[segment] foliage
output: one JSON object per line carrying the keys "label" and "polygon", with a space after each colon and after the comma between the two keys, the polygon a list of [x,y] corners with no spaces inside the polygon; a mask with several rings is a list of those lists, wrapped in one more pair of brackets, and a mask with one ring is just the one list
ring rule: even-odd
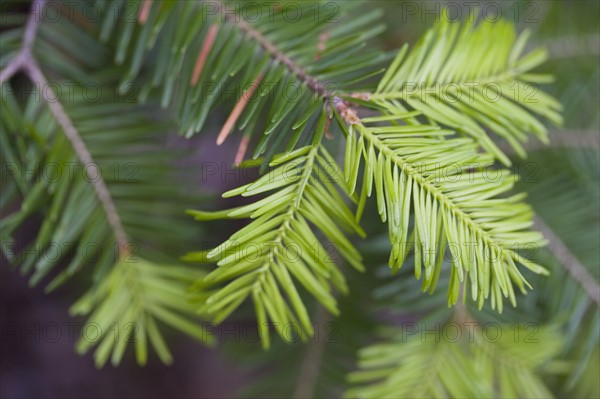
{"label": "foliage", "polygon": [[[269,374],[279,395],[369,397],[543,397],[561,395],[599,396],[597,376],[600,337],[598,303],[598,145],[579,145],[574,136],[561,140],[574,148],[547,149],[537,143],[556,145],[554,126],[563,124],[562,103],[567,125],[585,129],[573,103],[585,108],[598,101],[594,94],[564,87],[570,68],[558,65],[560,77],[549,95],[537,87],[553,81],[552,75],[537,70],[549,57],[544,49],[529,50],[529,42],[546,32],[521,31],[509,22],[477,19],[477,10],[458,23],[441,18],[410,51],[408,44],[387,54],[369,43],[382,29],[381,12],[351,1],[327,9],[329,2],[300,2],[299,20],[289,24],[285,11],[288,2],[255,4],[263,18],[249,21],[232,12],[237,2],[150,1],[96,1],[101,18],[84,24],[80,16],[57,23],[43,18],[44,0],[37,0],[29,18],[18,13],[2,19],[0,154],[3,170],[0,219],[3,254],[34,284],[44,283],[49,292],[72,280],[85,284],[85,294],[72,306],[72,314],[88,316],[82,335],[93,325],[101,328],[99,341],[79,340],[76,349],[84,354],[95,345],[95,364],[119,364],[131,342],[139,364],[147,363],[149,344],[165,364],[173,360],[163,336],[167,326],[212,345],[211,333],[199,320],[220,324],[240,313],[249,301],[265,353],[236,347],[251,364],[291,363]],[[258,178],[222,195],[239,206],[211,211],[191,210],[210,207],[198,193],[184,189],[191,177],[179,166],[183,153],[167,148],[167,133],[174,129],[187,138],[208,132],[213,121],[218,121],[217,146],[233,135],[240,140],[235,162],[240,168],[260,166]],[[476,323],[471,335],[452,342],[406,335],[401,322],[408,319],[445,328],[456,323]],[[196,247],[215,220],[244,219],[222,244],[208,250]],[[314,335],[330,319],[344,330],[341,340],[326,345]],[[537,344],[513,338],[532,325],[538,328]],[[485,336],[485,322],[500,326],[501,339],[491,342]],[[47,175],[49,169],[68,170],[71,164],[87,173]],[[266,381],[258,381],[246,394],[264,394]],[[93,82],[102,95],[89,99],[89,83]],[[597,83],[600,73],[596,62],[588,74]],[[21,237],[31,223],[35,226],[31,239]],[[541,165],[532,183],[530,165]],[[218,266],[182,265],[180,260]],[[89,257],[90,245],[98,246],[97,256]],[[348,374],[357,356],[359,370]],[[67,244],[74,250],[53,255]],[[67,97],[56,87],[72,87]],[[375,334],[386,340],[372,345]],[[90,179],[90,165],[99,173]]]}
{"label": "foliage", "polygon": [[[433,334],[418,334],[397,342],[378,344],[361,350],[360,370],[349,375],[350,383],[370,385],[353,388],[346,392],[347,398],[446,397],[510,397],[529,398],[550,397],[551,393],[534,371],[540,368],[553,368],[549,362],[560,350],[560,337],[556,330],[547,328],[539,332],[538,338],[528,340],[519,338],[520,326],[513,329],[507,326],[497,326],[492,339],[476,327],[471,329],[469,334],[454,322],[451,341]],[[395,334],[405,337],[401,332]]]}
{"label": "foliage", "polygon": [[[347,289],[344,279],[327,250],[318,240],[308,223],[316,226],[350,264],[360,271],[364,269],[360,261],[361,256],[341,230],[362,232],[332,181],[342,182],[341,173],[326,149],[319,146],[324,131],[327,114],[322,112],[313,145],[300,148],[276,159],[269,164],[275,168],[256,181],[225,193],[224,197],[239,195],[247,197],[275,191],[259,201],[230,210],[211,213],[196,211],[189,211],[197,220],[209,220],[221,217],[236,218],[250,218],[254,220],[238,231],[225,242],[207,253],[189,254],[185,259],[216,261],[219,267],[201,281],[211,285],[227,281],[231,282],[208,298],[203,308],[208,313],[215,314],[214,319],[219,324],[250,295],[254,303],[263,347],[269,347],[268,320],[273,323],[281,337],[288,340],[292,338],[286,328],[292,323],[299,324],[302,334],[312,335],[313,331],[307,310],[292,279],[292,275],[305,290],[314,296],[332,313],[339,314],[334,298],[330,291],[330,284],[346,294]],[[289,305],[282,293],[286,295]]]}
{"label": "foliage", "polygon": [[[102,339],[96,355],[96,365],[102,366],[113,348],[112,364],[120,363],[127,338],[115,343],[106,327],[116,323],[116,329],[128,332],[124,325],[130,320],[148,325],[137,324],[140,338],[147,332],[162,361],[170,362],[170,357],[153,317],[197,337],[201,337],[196,316],[184,297],[185,289],[199,272],[185,266],[176,266],[176,256],[189,246],[189,237],[198,232],[171,203],[192,204],[199,198],[171,185],[172,178],[186,176],[177,172],[175,160],[182,155],[179,151],[165,150],[164,141],[165,120],[150,117],[157,107],[137,105],[118,93],[115,78],[121,73],[118,69],[110,70],[109,50],[97,42],[92,35],[73,24],[48,23],[39,28],[39,50],[41,63],[48,60],[48,50],[58,55],[47,62],[59,79],[49,83],[43,76],[30,72],[32,87],[15,91],[8,82],[2,83],[2,114],[1,125],[3,174],[1,234],[3,254],[25,274],[30,274],[30,286],[45,282],[48,293],[73,278],[82,279],[91,289],[74,308],[76,314],[93,313],[81,332],[99,325]],[[15,242],[14,237],[26,222],[41,216],[42,220],[34,237],[28,243]],[[85,149],[73,143],[65,132],[71,125],[78,131]],[[147,340],[141,338],[136,345],[139,363],[145,363]],[[134,288],[152,286],[153,293],[149,296],[145,287],[136,296],[137,300],[125,300],[123,295],[134,295]],[[96,341],[82,338],[77,350],[84,352]],[[22,27],[1,33],[8,40],[22,33]],[[154,262],[165,265],[158,275],[152,270]],[[89,59],[81,54],[82,48],[92,52],[95,58]],[[111,198],[109,205],[101,193]]]}

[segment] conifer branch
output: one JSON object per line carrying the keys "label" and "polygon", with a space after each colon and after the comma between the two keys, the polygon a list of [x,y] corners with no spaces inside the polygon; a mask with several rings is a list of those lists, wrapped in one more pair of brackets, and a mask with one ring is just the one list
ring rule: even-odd
{"label": "conifer branch", "polygon": [[[39,23],[42,17],[42,12],[46,4],[46,0],[36,0],[32,5],[32,11],[25,28],[22,47],[18,54],[0,74],[0,84],[9,79],[22,69],[36,86],[43,89],[47,95],[42,96],[71,144],[79,160],[85,165],[96,164],[80,135],[59,101],[47,101],[47,98],[57,99],[58,97],[48,82],[31,52],[38,28]],[[113,200],[103,178],[99,175],[95,181],[91,182],[102,205],[115,236],[119,249],[120,255],[123,256],[127,250],[129,241]]]}
{"label": "conifer branch", "polygon": [[[98,178],[91,182],[96,192],[98,198],[103,207],[109,223],[115,235],[119,250],[121,256],[125,255],[129,245],[129,241],[113,200],[102,176],[98,174]],[[65,135],[70,142],[79,160],[85,165],[91,165],[95,163],[88,149],[74,125],[64,109],[60,101],[46,101],[49,108],[56,119],[57,123],[61,126]],[[35,60],[32,57],[29,62],[24,66],[28,76],[36,86],[45,89],[50,98],[58,98]],[[47,96],[41,96],[46,100]]]}
{"label": "conifer branch", "polygon": [[[258,30],[243,19],[224,11],[224,20],[233,25],[257,42],[262,49],[274,60],[281,63],[313,92],[323,98],[325,102],[331,101],[347,124],[354,124],[357,120],[357,112],[349,103],[326,89],[324,84],[308,73],[296,62],[281,50]],[[259,75],[250,87],[247,94],[242,96],[229,116],[218,137],[216,144],[220,145],[231,131],[241,113],[263,77]],[[214,24],[209,30],[198,58],[192,79],[192,85],[196,84],[202,68],[212,45],[217,29]],[[330,35],[324,33],[319,38],[318,48],[320,53],[324,51],[325,42]],[[244,156],[246,143],[243,140],[236,156],[236,163]],[[222,2],[216,1],[217,12],[221,13],[225,9]]]}
{"label": "conifer branch", "polygon": [[[270,55],[273,60],[280,62],[294,75],[301,81],[305,83],[309,89],[326,100],[332,100],[337,109],[343,104],[349,112],[350,115],[355,115],[356,111],[350,107],[348,102],[344,101],[339,97],[334,95],[325,89],[325,86],[314,77],[305,71],[301,66],[288,56],[260,32],[242,18],[239,19],[225,11],[224,18],[227,22],[236,26],[259,44],[262,49]],[[324,42],[329,35],[324,34],[320,36],[320,41],[318,45],[320,53],[324,50]],[[217,0],[216,4],[219,12],[223,10],[224,4]],[[355,123],[353,118],[347,119],[344,113],[341,113],[343,118],[349,123]]]}
{"label": "conifer branch", "polygon": [[[546,270],[516,253],[513,243],[543,243],[541,234],[525,230],[531,225],[532,210],[517,196],[499,199],[497,195],[509,190],[515,182],[508,171],[504,171],[500,182],[489,182],[481,171],[470,173],[467,165],[489,165],[490,157],[475,150],[477,144],[469,139],[453,138],[444,140],[444,136],[452,133],[435,126],[411,125],[369,126],[370,122],[406,120],[415,114],[399,109],[394,112],[390,109],[390,115],[356,120],[347,130],[348,139],[345,162],[346,179],[352,194],[357,186],[358,174],[363,158],[365,163],[365,174],[359,209],[371,193],[374,182],[378,208],[382,220],[390,224],[390,241],[393,247],[389,265],[395,271],[405,262],[409,242],[419,254],[415,258],[415,275],[420,278],[423,263],[426,271],[423,288],[435,289],[447,242],[457,267],[453,267],[447,302],[452,305],[457,302],[460,289],[459,284],[468,274],[473,301],[477,300],[480,308],[486,298],[491,297],[492,305],[502,311],[502,295],[509,298],[514,307],[516,300],[511,281],[523,292],[528,284],[515,265],[520,264],[536,273],[546,274]],[[455,159],[462,159],[461,171],[452,179],[444,179],[441,171]],[[472,254],[456,247],[456,242],[463,246],[471,242],[477,243]],[[414,231],[410,238],[408,220],[411,208],[415,216]],[[452,148],[452,156],[447,155],[448,148]],[[493,259],[485,253],[495,254]]]}
{"label": "conifer branch", "polygon": [[[306,84],[308,88],[320,96],[328,99],[332,96],[325,90],[325,86],[318,82],[316,78],[307,73],[304,69],[282,51],[265,36],[242,18],[238,18],[225,11],[224,16],[225,21],[236,26],[259,44],[262,49],[270,55],[273,60],[280,62],[294,75],[300,80]],[[218,12],[222,12],[225,7],[221,1],[215,2]]]}
{"label": "conifer branch", "polygon": [[[29,247],[70,239],[79,243],[118,241],[120,258],[114,263],[107,250],[93,274],[96,285],[73,307],[73,314],[89,314],[88,323],[106,327],[115,323],[136,323],[135,350],[140,365],[146,363],[148,344],[166,364],[172,358],[155,323],[160,321],[203,341],[211,342],[208,332],[191,321],[195,310],[218,325],[248,299],[254,303],[257,324],[264,349],[270,345],[270,323],[285,341],[291,342],[288,326],[305,340],[314,330],[305,305],[304,293],[318,300],[315,318],[320,328],[339,312],[335,291],[347,293],[344,275],[323,243],[327,242],[357,270],[363,270],[361,254],[346,236],[346,232],[365,236],[358,222],[372,194],[382,221],[388,223],[391,248],[388,264],[395,274],[411,253],[422,291],[448,288],[448,304],[457,304],[452,320],[458,324],[476,323],[462,297],[469,295],[481,306],[488,300],[502,312],[503,296],[516,304],[515,288],[531,288],[520,271],[521,267],[543,275],[546,269],[522,257],[520,244],[547,244],[542,235],[529,229],[536,224],[550,242],[550,249],[574,281],[552,292],[563,310],[580,300],[586,306],[571,313],[568,326],[581,326],[590,306],[600,303],[599,282],[587,266],[586,252],[575,253],[517,195],[509,196],[517,178],[505,169],[492,178],[485,175],[495,158],[509,165],[506,155],[523,155],[541,145],[529,142],[528,133],[546,143],[548,129],[536,117],[561,124],[560,104],[546,93],[529,103],[523,92],[510,90],[513,83],[530,85],[550,82],[551,76],[528,72],[547,58],[542,49],[525,54],[528,32],[521,35],[507,22],[440,23],[410,53],[402,48],[377,86],[361,84],[381,72],[378,63],[389,57],[361,47],[378,32],[377,11],[335,15],[350,16],[337,26],[326,26],[323,19],[301,20],[306,26],[288,24],[283,12],[268,21],[246,20],[226,0],[210,2],[211,11],[201,9],[200,2],[162,2],[139,0],[137,19],[122,13],[122,1],[102,3],[117,6],[84,40],[61,24],[45,24],[37,34],[46,0],[35,0],[28,21],[22,20],[7,40],[12,48],[0,72],[0,81],[12,96],[4,101],[2,109],[17,116],[6,119],[10,145],[22,138],[27,142],[12,158],[11,148],[2,148],[3,159],[106,163],[126,157],[143,168],[143,185],[119,185],[120,179],[100,176],[95,182],[61,180],[62,187],[47,182],[12,181],[8,200],[23,194],[22,209],[8,216],[7,237],[31,214],[45,215],[38,237]],[[121,63],[127,69],[121,77],[128,84],[138,79],[144,86],[131,92],[137,103],[154,97],[151,93],[162,89],[161,105],[175,115],[178,126],[187,137],[201,131],[212,110],[243,87],[217,137],[218,146],[239,128],[239,146],[234,161],[242,161],[256,132],[263,134],[252,156],[263,165],[259,179],[223,194],[259,199],[230,210],[188,212],[199,220],[251,219],[214,250],[200,251],[184,258],[218,265],[209,275],[202,270],[173,267],[145,260],[125,266],[129,233],[137,242],[161,243],[160,230],[177,244],[181,237],[195,235],[170,223],[146,223],[159,207],[147,203],[160,195],[173,204],[170,171],[156,163],[161,143],[150,143],[148,124],[138,123],[119,101],[111,101],[106,108],[55,101],[58,91],[45,74],[50,66],[60,77],[106,76],[111,92]],[[481,340],[471,347],[413,340],[364,350],[366,361],[354,381],[372,386],[350,391],[367,397],[411,397],[439,393],[439,396],[550,396],[533,374],[538,365],[528,361],[540,358],[545,363],[554,360],[562,340],[548,333],[550,350],[541,352],[531,345],[491,344]],[[344,328],[344,345],[330,346],[317,336],[295,363],[297,377],[283,382],[295,399],[319,395],[344,367],[337,352],[335,361],[341,365],[332,372],[330,352],[341,350],[349,354],[358,341],[363,325],[371,328],[377,324],[353,316],[353,302],[343,312],[358,328]],[[343,171],[321,142],[335,116],[346,145]],[[101,366],[112,355],[113,364],[121,362],[127,341],[114,342],[104,333],[94,355]],[[23,108],[21,98],[12,95],[19,82],[8,83],[19,71],[45,94],[42,104],[32,96]],[[21,263],[25,272],[35,268],[32,281],[40,281],[65,259],[38,262],[38,254]],[[598,149],[598,137],[561,135],[552,145]],[[79,257],[48,285],[53,289],[86,265]],[[473,85],[494,84],[505,92],[495,102]],[[159,145],[153,154],[133,151],[140,143]],[[76,346],[81,354],[96,345],[82,338]],[[293,82],[299,97],[290,98],[285,85]],[[193,303],[183,292],[195,280]],[[510,146],[504,148],[487,133],[495,133]],[[597,336],[581,346],[583,352],[597,344]],[[23,127],[33,119],[38,121],[30,135]],[[178,252],[179,247],[166,245],[164,255]],[[122,128],[105,136],[107,127],[115,124]],[[355,213],[347,206],[347,197],[358,205]],[[158,181],[156,173],[165,172],[166,182]]]}

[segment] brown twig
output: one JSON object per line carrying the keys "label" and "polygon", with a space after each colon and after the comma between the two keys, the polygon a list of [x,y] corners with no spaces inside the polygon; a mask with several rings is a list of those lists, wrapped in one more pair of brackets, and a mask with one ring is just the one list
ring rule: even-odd
{"label": "brown twig", "polygon": [[361,122],[360,118],[358,117],[357,112],[353,108],[349,106],[347,102],[338,97],[334,98],[334,104],[336,109],[340,115],[347,123],[352,124],[360,124]]}

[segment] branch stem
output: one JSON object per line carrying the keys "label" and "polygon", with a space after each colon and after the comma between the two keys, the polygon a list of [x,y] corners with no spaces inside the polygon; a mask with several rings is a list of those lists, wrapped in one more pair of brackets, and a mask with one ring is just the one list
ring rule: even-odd
{"label": "branch stem", "polygon": [[31,53],[33,44],[37,33],[39,23],[42,17],[42,11],[44,8],[46,0],[36,0],[32,5],[32,9],[25,27],[22,46],[19,52],[7,65],[0,73],[0,85],[7,81],[18,72],[25,68],[29,64],[30,64],[33,57]]}
{"label": "branch stem", "polygon": [[219,13],[223,12],[225,21],[235,26],[258,43],[261,48],[274,60],[286,66],[289,72],[296,76],[300,81],[304,82],[311,91],[324,98],[325,101],[332,100],[337,110],[343,104],[348,113],[342,113],[342,118],[350,124],[357,123],[355,118],[356,112],[348,102],[337,96],[323,84],[307,72],[291,58],[282,51],[272,42],[258,30],[237,15],[227,12],[223,3],[216,0],[215,4]]}
{"label": "branch stem", "polygon": [[600,287],[594,276],[591,275],[587,269],[576,257],[562,240],[540,217],[536,217],[534,221],[535,226],[545,237],[549,242],[548,247],[554,256],[565,269],[570,274],[572,278],[578,282],[587,294],[596,304],[600,305]]}
{"label": "branch stem", "polygon": [[[47,101],[48,106],[70,143],[79,160],[85,165],[91,165],[95,163],[88,149],[68,115],[59,101]],[[128,248],[128,239],[117,211],[116,207],[103,178],[99,175],[97,179],[92,182],[98,198],[103,207],[109,223],[114,233],[121,255]],[[46,78],[35,60],[32,57],[29,62],[25,64],[25,71],[34,84],[38,87],[43,87],[47,96],[42,97],[57,98],[52,87],[48,83]]]}
{"label": "branch stem", "polygon": [[[32,53],[32,49],[46,0],[36,0],[32,5],[32,10],[26,25],[23,37],[23,44],[19,52],[0,73],[0,84],[8,80],[18,72],[22,70],[37,88],[43,88],[45,94],[43,97],[71,145],[78,159],[85,165],[96,164],[83,140],[62,105],[59,101],[47,101],[47,98],[58,98],[52,87],[48,82]],[[129,243],[128,237],[125,231],[113,200],[101,175],[92,184],[99,200],[105,212],[108,222],[114,233],[119,249],[119,253],[121,257],[126,254]]]}
{"label": "branch stem", "polygon": [[[283,52],[279,50],[275,44],[273,43],[260,32],[242,18],[225,11],[224,16],[225,21],[236,26],[259,44],[263,50],[269,54],[273,60],[283,63],[292,74],[296,75],[298,79],[306,83],[308,88],[317,94],[327,99],[331,97],[329,93],[325,90],[325,86],[319,83],[316,78],[307,73],[303,68]],[[219,12],[224,9],[224,4],[217,0],[216,4]]]}

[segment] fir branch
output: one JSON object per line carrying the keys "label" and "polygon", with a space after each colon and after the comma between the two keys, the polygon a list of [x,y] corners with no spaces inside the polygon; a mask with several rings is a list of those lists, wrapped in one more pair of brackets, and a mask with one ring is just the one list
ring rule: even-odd
{"label": "fir branch", "polygon": [[[478,23],[472,15],[470,20],[461,24],[453,24],[444,20],[429,31],[409,54],[407,44],[399,51],[374,93],[357,93],[348,97],[351,102],[357,99],[370,102],[379,109],[394,108],[396,103],[401,103],[404,108],[417,111],[431,123],[440,124],[475,139],[483,148],[506,166],[510,166],[510,160],[488,135],[493,132],[507,141],[518,155],[524,158],[526,153],[522,145],[528,139],[527,134],[531,133],[544,143],[548,141],[546,127],[536,118],[540,115],[556,125],[562,125],[561,104],[549,95],[537,89],[536,84],[551,81],[549,76],[529,72],[547,59],[546,52],[540,48],[522,56],[530,32],[526,31],[517,36],[513,25],[505,21],[494,23],[483,21]],[[494,98],[486,94],[489,88],[494,88]],[[493,46],[496,51],[487,50]]]}
{"label": "fir branch", "polygon": [[[499,339],[494,341],[489,340],[482,329],[476,326],[469,334],[463,334],[458,341],[431,339],[431,335],[416,335],[408,339],[398,330],[394,340],[366,347],[359,352],[359,371],[351,372],[348,377],[351,387],[345,394],[345,398],[447,397],[458,398],[473,397],[482,398],[505,397],[539,398],[552,396],[542,377],[551,373],[552,365],[560,353],[562,340],[555,326],[546,326],[540,329],[536,339],[539,345],[544,345],[544,351],[526,341],[515,341],[512,331],[515,326],[497,325],[502,333],[498,335]],[[519,333],[523,327],[517,326]]]}
{"label": "fir branch", "polygon": [[[200,282],[200,286],[213,285],[226,281],[230,282],[210,296],[202,308],[204,313],[212,315],[216,324],[228,317],[247,297],[252,297],[255,306],[263,347],[268,348],[270,344],[266,327],[267,317],[273,321],[281,337],[289,341],[284,329],[289,322],[298,320],[302,339],[312,335],[313,331],[306,308],[291,277],[293,277],[332,313],[339,314],[335,298],[331,292],[332,285],[342,292],[347,290],[343,276],[315,235],[309,223],[321,230],[327,239],[335,244],[342,256],[357,269],[362,270],[361,256],[343,234],[342,229],[364,234],[353,218],[339,193],[330,180],[334,179],[340,185],[341,171],[330,163],[331,157],[321,145],[327,114],[323,109],[312,145],[281,156],[271,163],[275,169],[254,182],[225,193],[224,198],[235,195],[250,196],[271,192],[269,196],[254,203],[226,211],[214,212],[188,211],[199,220],[211,220],[225,216],[231,218],[250,217],[253,221],[210,252],[191,253],[185,259],[216,262],[219,267]],[[293,260],[285,254],[294,253]]]}
{"label": "fir branch", "polygon": [[[272,59],[285,65],[289,72],[296,76],[299,80],[306,84],[309,89],[321,97],[326,101],[332,101],[336,109],[343,106],[349,113],[339,112],[347,123],[355,123],[351,116],[356,114],[356,110],[350,106],[349,102],[343,100],[339,96],[335,95],[325,89],[326,86],[309,74],[296,62],[281,50],[258,30],[243,19],[226,12],[224,17],[227,22],[232,24],[258,43],[263,50],[270,55]],[[320,42],[329,35],[327,34],[320,34],[318,47],[321,48],[324,44]],[[216,0],[217,11],[221,12],[224,6],[222,2]],[[252,96],[249,93],[248,97]]]}
{"label": "fir branch", "polygon": [[[47,95],[42,96],[71,144],[79,160],[85,165],[91,165],[95,163],[89,151],[63,106],[59,101],[47,101],[48,98],[59,99],[48,82],[32,53],[32,47],[35,40],[39,24],[42,18],[42,12],[46,4],[46,0],[36,0],[32,5],[33,9],[27,23],[23,38],[23,46],[18,54],[0,74],[0,84],[11,78],[16,72],[23,70],[36,86],[45,90]],[[119,248],[120,256],[126,256],[129,245],[129,240],[104,179],[99,175],[92,183],[98,198],[104,209],[109,223],[114,233]]]}
{"label": "fir branch", "polygon": [[[211,341],[210,333],[196,324],[197,314],[185,294],[185,287],[205,274],[201,271],[174,265],[167,249],[181,254],[185,237],[191,236],[187,223],[180,223],[175,203],[183,207],[198,199],[192,194],[184,194],[172,185],[173,168],[175,152],[164,148],[164,125],[155,117],[148,119],[150,108],[124,102],[109,97],[115,93],[114,80],[101,74],[113,65],[104,47],[95,41],[77,24],[63,19],[60,24],[46,24],[42,17],[45,1],[37,1],[24,29],[14,30],[12,65],[1,74],[7,80],[20,70],[38,91],[43,91],[43,102],[35,93],[23,99],[15,96],[12,84],[3,84],[1,131],[2,139],[1,154],[3,163],[64,166],[74,164],[94,167],[98,173],[92,179],[86,174],[61,173],[56,179],[16,177],[8,182],[12,197],[22,196],[20,209],[11,210],[0,222],[2,238],[14,242],[13,233],[34,214],[44,218],[33,240],[17,253],[3,249],[10,261],[25,274],[31,273],[30,286],[38,284],[60,265],[64,266],[46,286],[46,292],[51,292],[87,266],[86,274],[95,282],[71,310],[78,315],[89,314],[88,323],[102,325],[102,343],[89,340],[82,334],[76,349],[82,354],[98,343],[94,356],[99,367],[112,355],[113,366],[120,363],[130,338],[136,339],[135,349],[140,364],[146,363],[149,344],[153,346],[161,359],[168,364],[171,358],[159,327],[165,324],[207,343]],[[77,88],[81,87],[72,76],[84,76],[101,85],[104,94],[91,104],[89,98],[76,91],[67,106],[41,68],[52,64],[53,71]],[[112,322],[137,325],[135,335],[116,342],[110,332]],[[119,171],[103,176],[100,171],[126,158],[136,175],[120,176]],[[99,253],[91,259],[85,245],[93,244]],[[115,239],[119,245],[116,258],[112,250]],[[56,248],[64,248],[69,244],[69,250],[56,255]],[[88,45],[79,53],[81,40]],[[135,238],[135,243],[128,241],[128,234]],[[61,51],[52,47],[57,40]],[[95,61],[86,64],[86,57],[90,57]],[[37,30],[38,23],[44,23],[43,29]],[[85,66],[91,66],[88,76]]]}
{"label": "fir branch", "polygon": [[[328,100],[331,95],[325,90],[325,86],[319,82],[292,59],[260,32],[242,18],[228,12],[224,12],[224,19],[229,23],[234,25],[248,36],[257,42],[264,51],[270,55],[272,59],[281,63],[302,82],[306,83],[307,87],[320,96]],[[219,13],[223,12],[225,5],[219,1],[214,1]]]}
{"label": "fir branch", "polygon": [[[492,307],[502,311],[502,295],[509,298],[512,304],[517,305],[512,283],[516,284],[523,293],[529,285],[515,265],[520,264],[537,273],[548,274],[544,268],[524,258],[515,251],[515,246],[531,243],[543,244],[541,234],[525,230],[531,226],[532,210],[517,196],[502,199],[497,196],[511,189],[515,178],[507,171],[501,171],[501,181],[489,182],[482,169],[492,162],[489,154],[477,153],[475,141],[465,138],[445,138],[453,133],[435,126],[412,124],[399,125],[397,121],[407,122],[416,114],[399,107],[394,110],[390,107],[384,116],[356,120],[347,130],[348,137],[344,167],[346,178],[352,193],[357,186],[360,164],[365,163],[361,202],[362,206],[374,190],[376,192],[378,209],[383,221],[389,224],[392,249],[388,265],[396,272],[404,262],[411,245],[415,248],[415,275],[419,279],[425,264],[423,290],[435,288],[447,246],[452,254],[453,262],[451,284],[448,294],[448,304],[456,304],[460,290],[459,283],[469,277],[472,298],[482,307],[485,299],[491,297]],[[411,208],[415,219],[413,233],[409,236],[409,218]],[[371,126],[370,122],[393,121],[390,126]],[[456,159],[462,160],[457,170],[448,176],[450,164],[456,170]],[[471,249],[462,249],[466,244],[477,244]]]}
{"label": "fir branch", "polygon": [[[98,198],[103,207],[109,223],[115,235],[121,257],[126,256],[129,245],[129,240],[122,223],[113,200],[102,176],[98,174],[98,178],[91,182],[96,192]],[[69,140],[79,160],[85,165],[91,165],[95,163],[87,147],[70,118],[65,111],[59,100],[54,101],[46,101],[48,106],[55,117],[57,122],[62,128],[65,135]],[[45,89],[50,98],[58,98],[35,60],[31,58],[24,66],[28,76],[36,86]],[[45,100],[48,96],[42,96]]]}
{"label": "fir branch", "polygon": [[[377,20],[381,14],[377,9],[359,15],[352,15],[357,3],[349,5],[334,15],[345,20],[344,26],[326,26],[328,20],[304,17],[303,24],[288,24],[282,14],[275,13],[274,17],[250,22],[228,8],[228,2],[212,2],[205,8],[193,2],[175,2],[169,8],[148,0],[143,5],[137,20],[128,19],[121,12],[119,21],[123,29],[116,29],[111,12],[105,15],[100,39],[105,42],[115,35],[118,43],[116,62],[129,64],[125,79],[129,83],[136,79],[142,81],[141,100],[145,101],[152,92],[161,91],[161,104],[164,108],[175,102],[180,134],[190,137],[201,131],[210,112],[224,95],[240,88],[249,88],[256,76],[265,76],[249,104],[238,116],[240,108],[232,110],[227,131],[242,130],[245,137],[238,153],[238,159],[244,152],[245,141],[251,141],[254,133],[264,135],[254,148],[252,158],[263,157],[266,165],[274,154],[282,150],[283,136],[292,131],[292,136],[285,147],[286,151],[293,150],[314,125],[319,105],[332,102],[342,92],[356,90],[358,83],[364,83],[368,78],[383,72],[382,65],[390,57],[376,49],[365,48],[365,41],[384,30]],[[167,28],[171,23],[189,24],[189,29],[185,35],[172,35]],[[287,93],[290,82],[297,89],[293,99]],[[255,122],[265,113],[269,119],[264,126]],[[186,90],[171,90],[179,84],[186,85]],[[301,5],[307,16],[310,8],[306,2]],[[240,57],[235,62],[227,62],[235,53]],[[154,62],[157,58],[163,60],[160,67]]]}

